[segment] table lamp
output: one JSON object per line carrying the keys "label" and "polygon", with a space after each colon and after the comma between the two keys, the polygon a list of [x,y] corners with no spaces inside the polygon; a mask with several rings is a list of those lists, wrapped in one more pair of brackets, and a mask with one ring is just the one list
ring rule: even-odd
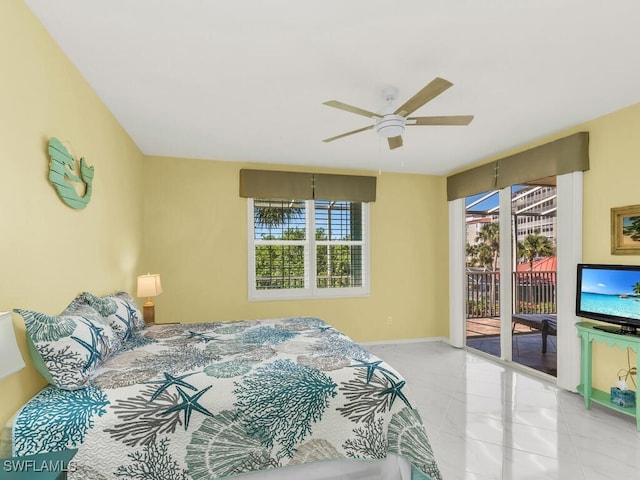
{"label": "table lamp", "polygon": [[25,367],[23,359],[18,347],[13,326],[12,317],[10,312],[2,312],[0,315],[0,380],[5,378]]}
{"label": "table lamp", "polygon": [[162,293],[162,288],[159,274],[147,274],[138,276],[137,281],[137,297],[147,297],[147,299],[143,306],[143,315],[145,323],[155,323],[155,307],[151,298]]}

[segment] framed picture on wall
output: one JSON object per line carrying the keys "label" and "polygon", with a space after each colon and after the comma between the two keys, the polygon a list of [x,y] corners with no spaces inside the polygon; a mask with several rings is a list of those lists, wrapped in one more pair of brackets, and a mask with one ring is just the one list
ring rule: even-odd
{"label": "framed picture on wall", "polygon": [[611,208],[611,253],[615,255],[640,255],[640,205],[634,205],[630,206]]}

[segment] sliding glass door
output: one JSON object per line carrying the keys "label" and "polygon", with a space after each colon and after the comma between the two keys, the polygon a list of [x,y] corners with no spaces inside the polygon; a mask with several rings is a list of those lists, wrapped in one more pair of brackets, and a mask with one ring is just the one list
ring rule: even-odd
{"label": "sliding glass door", "polygon": [[499,192],[495,190],[465,198],[465,241],[466,331],[466,344],[470,347],[501,358],[500,297],[499,293],[500,279],[500,243]]}
{"label": "sliding glass door", "polygon": [[557,351],[556,332],[557,295],[556,278],[557,211],[555,177],[549,177],[536,182],[486,192],[465,198],[465,292],[466,299],[465,337],[467,346],[491,355],[516,362],[551,375],[556,375],[556,355]]}
{"label": "sliding glass door", "polygon": [[521,185],[511,187],[512,258],[511,262],[512,282],[512,360],[526,366],[553,376],[557,376],[557,213],[557,190],[554,176],[541,181],[536,185]]}

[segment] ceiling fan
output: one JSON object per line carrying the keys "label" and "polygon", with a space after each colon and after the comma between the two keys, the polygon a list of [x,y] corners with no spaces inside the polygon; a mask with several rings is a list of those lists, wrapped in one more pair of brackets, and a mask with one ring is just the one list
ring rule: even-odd
{"label": "ceiling fan", "polygon": [[424,126],[443,125],[467,125],[474,119],[473,115],[416,117],[407,117],[413,112],[442,93],[454,84],[444,79],[437,77],[401,106],[393,111],[393,105],[396,99],[397,92],[396,88],[388,88],[383,91],[383,95],[386,105],[383,112],[379,114],[372,112],[334,100],[327,101],[322,104],[371,118],[375,120],[375,124],[329,138],[323,140],[323,142],[329,142],[358,133],[375,128],[377,133],[381,136],[387,138],[390,150],[403,146],[402,134],[406,125],[420,125]]}

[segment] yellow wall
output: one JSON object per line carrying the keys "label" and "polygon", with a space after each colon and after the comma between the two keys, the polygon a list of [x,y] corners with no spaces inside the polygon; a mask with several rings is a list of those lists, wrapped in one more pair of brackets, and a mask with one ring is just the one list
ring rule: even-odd
{"label": "yellow wall", "polygon": [[[371,296],[364,298],[250,302],[247,298],[247,200],[238,196],[239,168],[266,168],[261,166],[228,162],[153,157],[144,159],[144,243],[143,268],[154,273],[161,273],[164,293],[154,299],[157,322],[192,322],[304,315],[319,316],[358,341],[448,336],[448,276],[447,209],[444,177],[382,173],[377,179],[377,201],[370,204],[371,230]],[[388,325],[387,316],[393,316],[393,325]]]}
{"label": "yellow wall", "polygon": [[[142,243],[142,199],[140,186],[142,155],[115,119],[21,0],[2,0],[0,4],[0,56],[3,66],[0,83],[0,130],[3,136],[0,145],[0,163],[3,181],[0,190],[0,267],[0,311],[22,308],[57,314],[83,289],[100,294],[133,287]],[[48,181],[47,141],[54,136],[66,143],[75,155],[84,156],[95,169],[93,196],[86,209],[78,211],[63,204]],[[14,323],[27,368],[0,383],[0,425],[45,383],[31,366],[24,342],[24,324],[20,316],[14,314]]]}

